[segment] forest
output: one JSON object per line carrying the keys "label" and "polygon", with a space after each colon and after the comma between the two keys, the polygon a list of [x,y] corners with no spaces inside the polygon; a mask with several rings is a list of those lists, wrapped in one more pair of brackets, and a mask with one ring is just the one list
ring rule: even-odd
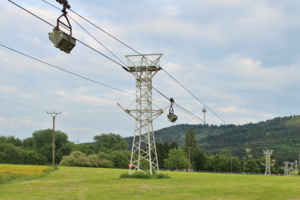
{"label": "forest", "polygon": [[[274,155],[277,157],[279,165],[282,166],[284,161],[294,161],[296,157],[298,161],[300,151],[299,147],[300,133],[300,116],[293,115],[295,116],[280,117],[256,123],[250,123],[242,125],[210,125],[194,124],[196,125],[185,124],[175,125],[155,131],[155,138],[157,142],[166,142],[170,143],[173,141],[177,142],[181,147],[185,141],[185,133],[189,128],[193,128],[195,132],[195,136],[197,143],[201,150],[209,154],[216,153],[220,153],[222,149],[226,149],[230,151],[232,155],[241,158],[246,156],[246,150],[250,143],[251,153],[254,158],[260,158],[263,154],[263,150],[273,150]],[[127,149],[131,149],[133,137],[126,137],[125,139],[129,145]]]}

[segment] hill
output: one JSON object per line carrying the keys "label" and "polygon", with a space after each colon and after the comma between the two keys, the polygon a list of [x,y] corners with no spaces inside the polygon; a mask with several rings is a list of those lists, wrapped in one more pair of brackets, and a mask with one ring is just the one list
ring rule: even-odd
{"label": "hill", "polygon": [[[176,141],[180,146],[184,144],[186,130],[190,128],[194,129],[198,146],[199,146],[202,151],[207,151],[208,153],[219,152],[223,149],[227,149],[231,151],[233,155],[241,158],[247,154],[245,150],[248,146],[248,140],[250,143],[253,157],[256,158],[263,156],[263,150],[267,149],[274,150],[274,154],[281,165],[284,160],[294,161],[296,158],[298,161],[298,156],[300,152],[300,146],[299,142],[300,134],[300,116],[291,116],[287,117],[277,117],[273,119],[255,123],[250,123],[243,125],[239,125],[237,126],[232,124],[228,125],[205,125],[199,124],[193,125],[185,124],[175,125],[155,131],[156,141],[169,142]],[[133,137],[124,138],[129,144],[129,150],[131,150]]]}

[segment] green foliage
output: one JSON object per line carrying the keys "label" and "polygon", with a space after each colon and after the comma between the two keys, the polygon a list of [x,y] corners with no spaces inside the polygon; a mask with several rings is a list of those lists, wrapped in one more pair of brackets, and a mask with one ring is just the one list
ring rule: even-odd
{"label": "green foliage", "polygon": [[130,152],[118,150],[119,151],[113,151],[110,155],[110,160],[114,163],[114,167],[121,168],[128,168],[128,166],[130,163]]}
{"label": "green foliage", "polygon": [[[241,158],[245,155],[245,145],[250,139],[253,158],[260,158],[263,154],[263,150],[268,149],[274,150],[274,154],[277,157],[275,166],[276,165],[284,166],[283,161],[286,160],[292,161],[296,159],[297,160],[300,152],[299,148],[300,116],[290,116],[286,117],[277,117],[273,119],[264,121],[265,122],[251,123],[236,126],[232,124],[228,125],[208,125],[196,124],[198,125],[182,124],[168,127],[155,131],[155,135],[156,139],[161,139],[166,142],[176,141],[182,147],[185,143],[185,132],[192,127],[195,132],[195,136],[197,143],[201,149],[201,150],[206,151],[211,155],[215,150],[218,154],[223,149],[227,149],[235,156]],[[131,150],[132,144],[132,137],[125,138],[129,145],[128,150]],[[277,166],[274,168],[278,170]],[[280,152],[280,154],[276,153]]]}
{"label": "green foliage", "polygon": [[156,179],[169,178],[171,177],[167,175],[169,174],[155,174],[153,175],[141,173],[134,173],[132,174],[124,173],[120,175],[120,179],[123,178],[127,178],[142,179]]}
{"label": "green foliage", "polygon": [[243,171],[250,173],[259,173],[260,171],[259,167],[256,161],[257,160],[251,159],[249,159],[245,164],[245,170]]}
{"label": "green foliage", "polygon": [[165,163],[164,166],[165,167],[170,169],[175,168],[178,170],[179,168],[188,167],[189,165],[189,163],[186,152],[180,149],[172,149],[169,151],[168,158],[169,159],[165,159],[164,162]]}
{"label": "green foliage", "polygon": [[95,154],[94,151],[94,146],[90,144],[86,144],[82,145],[75,145],[76,150],[86,154],[87,155],[91,155]]}
{"label": "green foliage", "polygon": [[[190,160],[193,161],[194,159],[195,152],[196,146],[195,132],[193,128],[191,128],[186,131],[185,142],[184,146],[187,147],[193,147],[189,150],[190,152]],[[186,149],[187,154],[188,153],[188,149]]]}
{"label": "green foliage", "polygon": [[[35,131],[33,134],[33,144],[34,150],[41,154],[45,156],[47,163],[52,163],[53,134],[53,130],[51,129],[46,129],[48,130],[43,130]],[[63,156],[70,155],[73,149],[74,151],[75,149],[75,144],[68,141],[68,137],[66,133],[59,131],[55,131],[55,163],[60,163],[61,160]]]}
{"label": "green foliage", "polygon": [[108,134],[103,134],[94,136],[94,141],[95,151],[98,152],[98,150],[102,147],[104,147],[111,150],[124,150],[128,148],[128,143],[124,140],[123,140],[121,136],[117,134],[110,133]]}
{"label": "green foliage", "polygon": [[44,165],[46,162],[45,157],[40,154],[32,150],[21,149],[20,147],[16,147],[16,146],[10,143],[0,143],[0,163],[22,164]]}
{"label": "green foliage", "polygon": [[86,158],[86,154],[79,151],[73,151],[70,156],[64,156],[59,165],[62,166],[70,166],[89,167],[102,167],[104,168],[111,167],[110,163],[108,160],[104,159],[100,160],[97,156],[98,155],[90,155],[87,157]]}
{"label": "green foliage", "polygon": [[3,159],[4,162],[2,163],[20,164],[24,163],[23,162],[23,150],[21,148],[17,147],[14,145],[10,143],[5,143],[7,144],[0,144],[0,152],[2,152],[1,159]]}
{"label": "green foliage", "polygon": [[33,149],[34,139],[31,137],[24,139],[23,142],[23,146],[22,144],[23,148],[28,149]]}

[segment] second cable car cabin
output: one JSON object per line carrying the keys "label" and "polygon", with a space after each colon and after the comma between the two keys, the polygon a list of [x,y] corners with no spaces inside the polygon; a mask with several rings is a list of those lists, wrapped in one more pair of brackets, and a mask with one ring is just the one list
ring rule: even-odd
{"label": "second cable car cabin", "polygon": [[167,116],[171,123],[172,121],[174,123],[177,119],[178,118],[174,113],[173,105],[174,101],[174,100],[172,97],[170,100],[171,104],[169,110],[169,114]]}
{"label": "second cable car cabin", "polygon": [[[69,54],[76,45],[76,39],[72,37],[72,28],[67,17],[67,13],[66,11],[67,7],[69,9],[71,8],[67,0],[55,0],[64,6],[62,11],[63,13],[57,20],[57,26],[54,28],[52,33],[49,33],[49,40],[53,43],[55,47]],[[70,31],[70,33],[69,35],[59,29],[59,24]],[[60,18],[64,16],[65,17],[68,23],[68,25],[60,21]]]}

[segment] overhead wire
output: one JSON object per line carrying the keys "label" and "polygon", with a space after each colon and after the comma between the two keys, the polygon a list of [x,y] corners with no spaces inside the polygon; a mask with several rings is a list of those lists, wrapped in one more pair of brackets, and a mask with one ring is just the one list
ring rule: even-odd
{"label": "overhead wire", "polygon": [[[77,39],[77,41],[81,43],[89,48],[93,50],[110,60],[121,66],[122,68],[126,69],[126,67],[116,61],[112,59],[95,49],[86,44],[81,41]],[[46,21],[41,18],[37,16],[31,12],[22,7],[15,3],[10,0],[7,0],[10,2],[22,9],[36,17],[46,23],[53,27],[55,27],[55,26]],[[161,95],[167,99],[168,100],[170,99],[167,97],[162,93],[152,86],[151,87]]]}
{"label": "overhead wire", "polygon": [[[59,116],[69,121],[76,122],[76,124],[81,124],[88,128],[93,129],[97,131],[98,131],[102,128],[97,126],[99,125],[91,123],[90,121],[88,122],[80,118],[74,116],[70,114],[71,115],[67,115],[63,112],[61,116]],[[30,107],[31,110],[41,111],[48,110],[43,107],[22,103],[10,101],[2,99],[0,99],[1,102],[11,103],[15,105],[13,106],[18,106],[27,109]],[[5,104],[8,105],[10,104]]]}
{"label": "overhead wire", "polygon": [[[103,56],[110,60],[119,65],[123,68],[126,69],[126,67],[114,60],[95,49],[86,44],[81,41],[77,39],[77,41],[89,48],[93,50]],[[10,0],[7,0],[10,2],[29,13],[41,20],[49,25],[53,27],[55,27],[55,26],[46,21],[29,11],[15,3]],[[56,67],[52,65],[49,66],[52,66],[63,71],[65,71],[72,74],[80,77],[91,81],[99,84],[104,85],[98,82],[81,76]],[[9,49],[14,51],[23,55],[31,58],[44,63],[46,64],[46,63],[40,60],[27,55],[12,49],[7,47],[3,45],[0,46],[2,46]],[[130,47],[124,43],[114,37],[97,26],[90,22],[92,24],[109,35],[117,40],[126,46],[130,48]],[[169,98],[152,86],[151,86],[153,89],[168,100],[169,100]],[[200,120],[203,121],[203,120],[193,114],[182,107],[180,105],[176,104],[178,106]],[[79,16],[87,21],[89,21],[88,20],[84,18],[70,9],[72,12]],[[208,109],[214,113],[217,117],[221,119],[220,117],[215,114],[212,110],[207,107]],[[51,4],[43,0],[42,1],[51,5]],[[133,49],[131,48],[133,50],[140,55],[142,55]],[[115,89],[121,91],[123,91],[112,87],[111,88]],[[196,99],[201,102],[203,104],[198,98]],[[111,87],[110,86],[109,86],[106,85],[104,86]],[[160,66],[158,67],[161,69],[162,69]],[[192,94],[191,91],[190,93]],[[195,97],[194,94],[193,96]],[[227,124],[225,121],[224,122]],[[182,84],[181,86],[183,86]],[[127,91],[126,93],[128,93]]]}
{"label": "overhead wire", "polygon": [[47,65],[57,69],[73,75],[84,79],[95,83],[112,89],[125,93],[132,95],[136,95],[134,94],[120,89],[104,84],[99,82],[86,77],[80,75],[69,71],[53,65],[39,59],[33,57],[21,52],[6,46],[2,44],[0,44],[0,46],[1,46],[17,53],[32,59]]}
{"label": "overhead wire", "polygon": [[[185,90],[210,111],[218,118],[223,122],[228,125],[228,123],[224,120],[211,109],[198,98],[182,84],[170,74],[170,73],[160,66],[155,64],[157,66],[160,68],[175,81]],[[122,44],[136,53],[141,56],[143,56],[143,55],[131,47],[115,37],[106,31],[101,28],[84,17],[71,9],[68,9],[72,12],[92,25],[100,30],[114,39]],[[57,8],[57,7],[44,0],[41,0],[44,2],[52,6]],[[145,58],[148,60],[153,63],[153,61],[149,60],[146,56]]]}

